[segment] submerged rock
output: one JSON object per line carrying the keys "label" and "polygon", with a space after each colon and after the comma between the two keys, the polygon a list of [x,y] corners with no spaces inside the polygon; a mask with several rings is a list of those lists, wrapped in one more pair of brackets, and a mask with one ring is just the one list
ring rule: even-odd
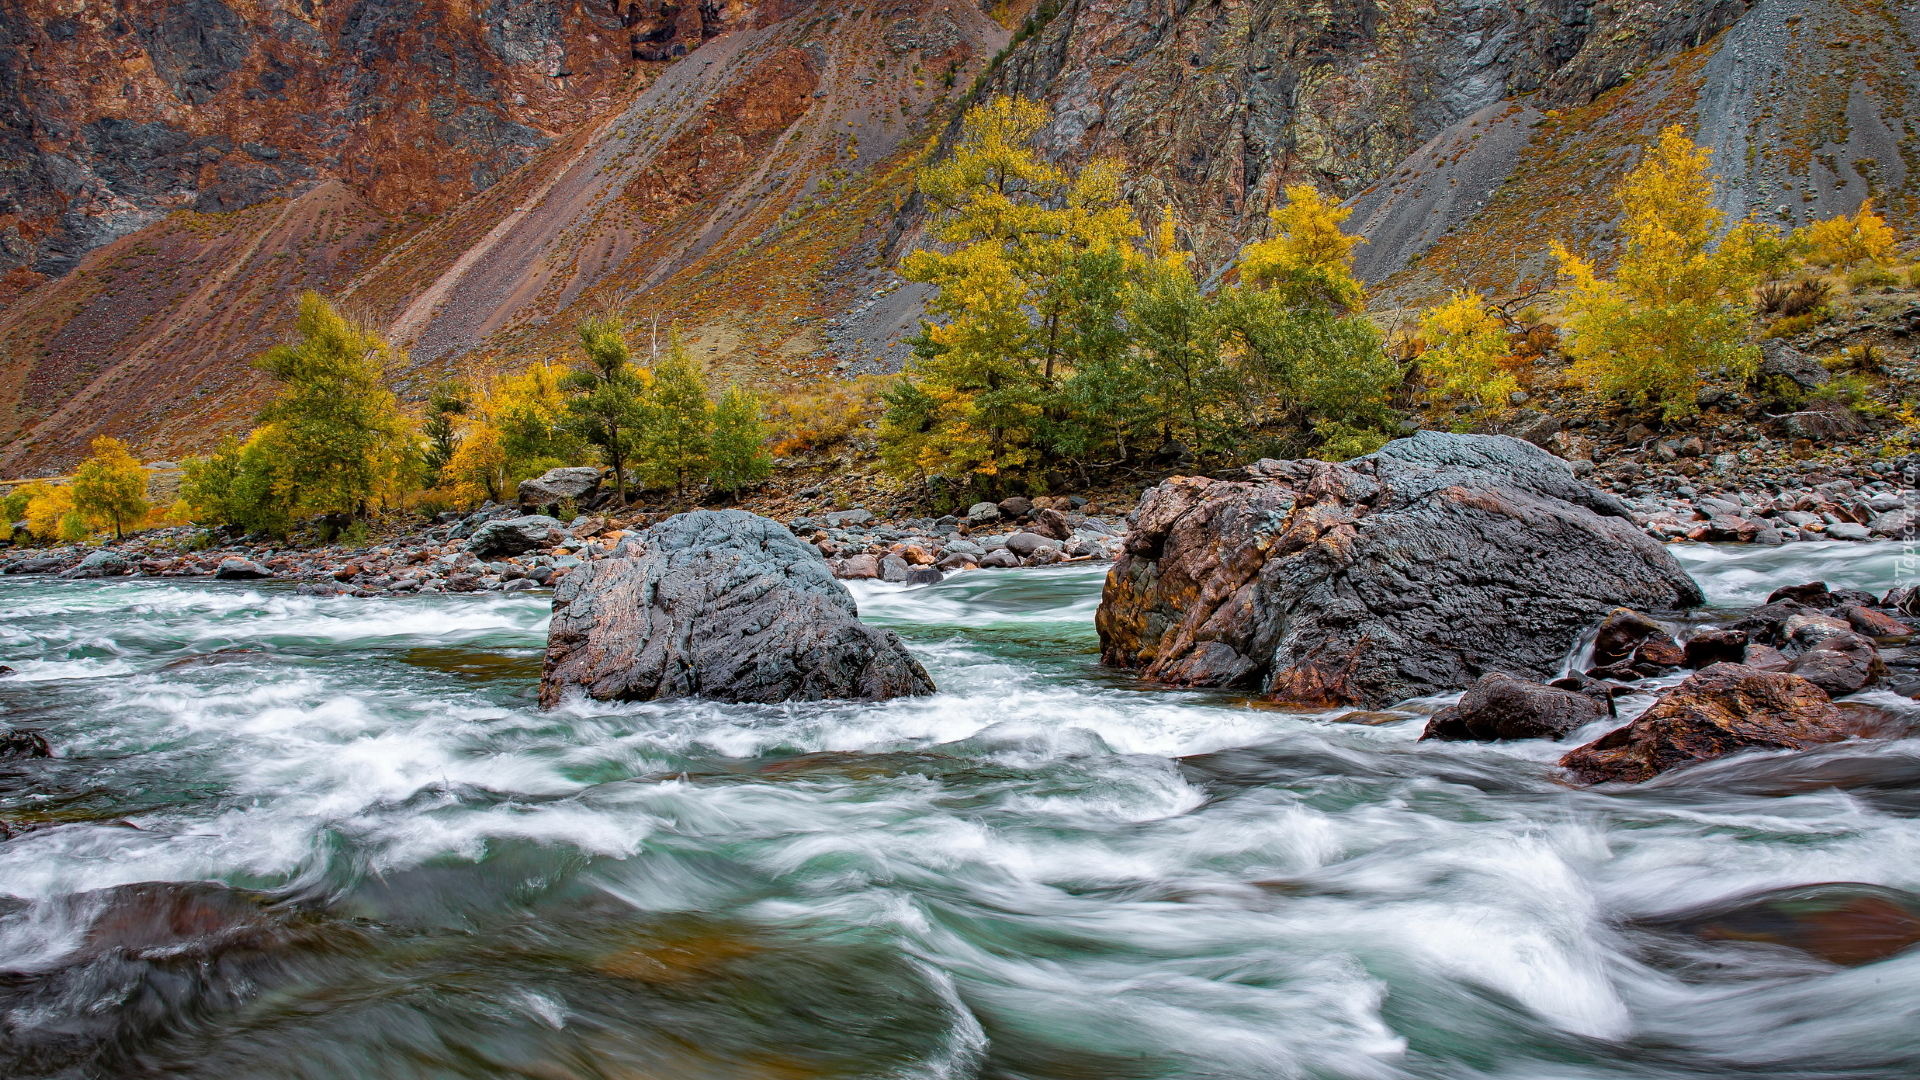
{"label": "submerged rock", "polygon": [[1789,947],[1834,964],[1852,966],[1889,958],[1920,942],[1920,895],[1863,883],[1839,882],[1798,886],[1759,893],[1668,916],[1638,921],[1643,926],[1682,933],[1705,940],[1759,943]]}
{"label": "submerged rock", "polygon": [[776,522],[740,510],[681,513],[621,543],[611,558],[585,564],[566,576],[557,587],[541,689],[541,704],[551,707],[575,687],[598,700],[653,700],[693,696],[741,703],[845,698],[873,700],[933,692],[933,683],[894,633],[860,623],[852,596],[836,581],[820,553]]}
{"label": "submerged rock", "polygon": [[1489,670],[1540,680],[1552,677],[1577,637],[1612,607],[1666,608],[1697,605],[1702,593],[1665,548],[1637,529],[1620,500],[1577,482],[1565,462],[1512,437],[1421,433],[1348,463],[1262,461],[1247,471],[1258,478],[1242,482],[1180,477],[1151,488],[1134,514],[1123,554],[1108,577],[1097,621],[1104,662],[1168,684],[1262,689],[1276,699],[1314,704],[1378,707],[1415,695],[1463,689]]}
{"label": "submerged rock", "polygon": [[43,735],[35,731],[0,727],[0,759],[29,758],[40,758],[49,757],[51,753],[50,747]]}
{"label": "submerged rock", "polygon": [[1483,741],[1538,738],[1558,739],[1585,724],[1610,714],[1609,705],[1585,693],[1539,685],[1498,672],[1482,676],[1455,705],[1435,713],[1421,736],[1422,740]]}
{"label": "submerged rock", "polygon": [[1751,749],[1799,749],[1848,737],[1839,711],[1820,687],[1795,674],[1765,672],[1746,665],[1721,663],[1702,670],[1668,692],[1632,722],[1566,754],[1558,763],[1582,783],[1641,782],[1674,767]]}

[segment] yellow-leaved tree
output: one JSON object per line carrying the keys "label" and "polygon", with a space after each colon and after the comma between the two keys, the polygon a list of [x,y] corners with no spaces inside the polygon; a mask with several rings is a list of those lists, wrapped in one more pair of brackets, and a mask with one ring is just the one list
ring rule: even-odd
{"label": "yellow-leaved tree", "polygon": [[1744,379],[1758,360],[1758,349],[1747,341],[1749,295],[1758,275],[1757,243],[1772,234],[1768,228],[1746,221],[1719,235],[1725,216],[1712,206],[1712,178],[1708,171],[1709,149],[1692,143],[1679,125],[1668,126],[1621,183],[1618,193],[1625,244],[1612,278],[1601,277],[1593,263],[1556,242],[1553,247],[1563,281],[1556,294],[1567,317],[1563,341],[1574,362],[1573,373],[1598,392],[1642,406],[1657,402],[1667,418],[1691,414],[1704,379],[1716,373]]}
{"label": "yellow-leaved tree", "polygon": [[54,485],[41,481],[34,481],[21,489],[25,495],[24,516],[28,532],[38,540],[45,541],[56,539],[79,539],[84,537],[84,530],[80,536],[61,536],[63,522],[78,521],[70,488],[64,485]]}
{"label": "yellow-leaved tree", "polygon": [[577,464],[588,456],[586,442],[570,429],[566,399],[561,387],[566,371],[548,363],[534,363],[514,374],[476,381],[478,388],[469,395],[457,426],[453,449],[442,472],[442,488],[454,502],[469,504],[488,499],[499,501],[511,496],[518,482],[552,468]]}
{"label": "yellow-leaved tree", "polygon": [[1320,303],[1342,312],[1360,310],[1364,298],[1362,286],[1352,275],[1353,248],[1365,239],[1344,233],[1339,227],[1353,212],[1336,204],[1305,183],[1286,186],[1287,201],[1268,212],[1275,229],[1272,237],[1246,245],[1240,256],[1240,276],[1245,283],[1276,293],[1290,305]]}
{"label": "yellow-leaved tree", "polygon": [[122,440],[101,435],[90,444],[91,456],[77,468],[70,484],[73,506],[88,523],[111,527],[117,539],[126,528],[140,523],[148,513],[148,474]]}
{"label": "yellow-leaved tree", "polygon": [[917,359],[908,378],[891,393],[882,432],[885,460],[900,474],[995,477],[1036,463],[1038,440],[1062,381],[1085,362],[1086,322],[1097,306],[1084,303],[1075,284],[1090,276],[1106,276],[1135,255],[1129,243],[1141,230],[1120,196],[1121,169],[1113,161],[1096,161],[1075,174],[1040,159],[1028,144],[1048,119],[1044,107],[1017,97],[999,97],[968,110],[951,157],[919,171],[918,186],[933,219],[928,236],[942,248],[915,251],[901,264],[902,277],[936,286],[921,335],[914,342]]}
{"label": "yellow-leaved tree", "polygon": [[1806,238],[1815,262],[1847,269],[1862,261],[1882,263],[1892,255],[1896,235],[1884,218],[1873,209],[1872,198],[1865,199],[1852,218],[1844,214],[1809,225]]}
{"label": "yellow-leaved tree", "polygon": [[1418,359],[1419,366],[1433,390],[1442,397],[1467,404],[1472,415],[1496,415],[1508,411],[1509,396],[1519,388],[1516,378],[1502,366],[1512,351],[1504,326],[1479,294],[1460,289],[1445,302],[1423,313],[1419,331],[1427,346]]}

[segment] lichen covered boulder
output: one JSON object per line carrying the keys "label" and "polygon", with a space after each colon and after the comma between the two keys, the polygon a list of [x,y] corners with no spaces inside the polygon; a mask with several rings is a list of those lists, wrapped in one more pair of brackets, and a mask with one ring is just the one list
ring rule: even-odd
{"label": "lichen covered boulder", "polygon": [[1423,432],[1348,463],[1262,460],[1241,480],[1178,477],[1150,489],[1133,515],[1123,552],[1108,577],[1097,621],[1104,662],[1167,684],[1257,689],[1280,701],[1377,709],[1412,696],[1461,690],[1495,669],[1538,682],[1553,678],[1580,634],[1615,607],[1656,610],[1698,605],[1703,595],[1669,552],[1638,529],[1619,500],[1577,481],[1566,463],[1517,438]]}
{"label": "lichen covered boulder", "polygon": [[623,541],[610,558],[586,563],[565,577],[556,590],[541,687],[541,703],[551,708],[575,691],[600,700],[649,700],[694,697],[733,702],[845,699],[877,700],[933,692],[932,681],[894,633],[861,623],[853,598],[835,578],[821,554],[778,523],[740,510],[683,513]]}

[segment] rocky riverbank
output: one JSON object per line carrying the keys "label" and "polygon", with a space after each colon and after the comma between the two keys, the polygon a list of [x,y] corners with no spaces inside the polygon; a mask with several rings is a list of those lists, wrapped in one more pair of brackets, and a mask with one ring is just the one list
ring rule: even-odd
{"label": "rocky riverbank", "polygon": [[[582,516],[568,523],[515,506],[487,504],[467,516],[386,536],[368,546],[288,546],[271,543],[216,543],[216,534],[197,528],[159,529],[102,545],[0,550],[0,573],[96,578],[136,575],[237,580],[274,579],[297,582],[301,594],[371,596],[528,590],[549,587],[582,564],[607,557],[621,540],[665,515]],[[1020,497],[972,508],[968,516],[881,521],[862,508],[793,519],[787,526],[796,536],[820,549],[837,578],[930,583],[955,570],[1050,565],[1062,562],[1107,560],[1118,550],[1123,521],[1082,513],[1068,498],[1031,500]]]}

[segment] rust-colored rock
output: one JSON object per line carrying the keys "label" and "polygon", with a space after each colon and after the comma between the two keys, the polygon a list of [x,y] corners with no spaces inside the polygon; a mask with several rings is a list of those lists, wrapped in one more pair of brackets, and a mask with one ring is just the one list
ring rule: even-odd
{"label": "rust-colored rock", "polygon": [[1719,663],[1699,672],[1663,695],[1636,720],[1566,754],[1559,763],[1581,783],[1641,782],[1672,768],[1752,749],[1802,749],[1848,737],[1839,711],[1821,688],[1799,675],[1763,672],[1745,665]]}
{"label": "rust-colored rock", "polygon": [[1839,882],[1797,886],[1755,894],[1664,917],[1641,920],[1641,925],[1687,934],[1704,940],[1763,943],[1793,948],[1834,964],[1852,966],[1884,960],[1920,943],[1920,895],[1863,883]]}
{"label": "rust-colored rock", "polygon": [[1511,437],[1422,433],[1350,463],[1261,461],[1249,482],[1176,477],[1149,491],[1132,517],[1122,556],[1109,574],[1097,619],[1103,662],[1166,683],[1258,689],[1283,702],[1377,708],[1414,695],[1463,689],[1493,669],[1536,680],[1551,678],[1580,633],[1615,606],[1673,607],[1700,603],[1701,593],[1664,548],[1635,528],[1617,501],[1574,480],[1564,462]]}

